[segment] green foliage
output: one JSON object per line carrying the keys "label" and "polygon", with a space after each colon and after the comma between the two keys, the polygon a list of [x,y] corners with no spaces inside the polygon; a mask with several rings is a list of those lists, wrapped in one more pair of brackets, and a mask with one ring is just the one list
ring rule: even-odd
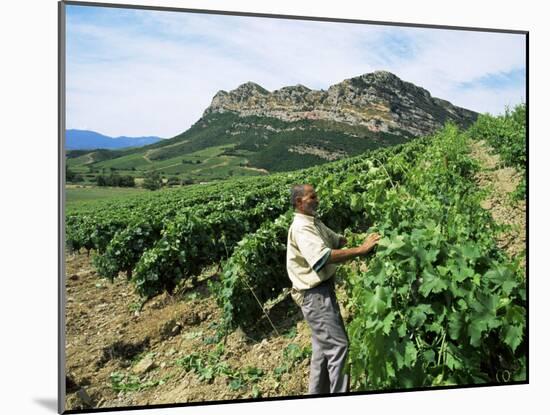
{"label": "green foliage", "polygon": [[472,177],[476,167],[468,157],[466,137],[452,127],[448,127],[433,138],[432,145],[416,157],[416,163],[408,167],[403,182],[395,188],[386,190],[386,197],[379,204],[374,228],[383,235],[366,272],[358,272],[349,266],[340,269],[346,281],[353,319],[349,327],[351,375],[355,388],[362,390],[496,382],[503,371],[519,374],[523,370],[521,358],[524,354],[525,316],[525,288],[519,272],[505,255],[494,247],[495,226],[489,215],[479,205],[480,198]]}
{"label": "green foliage", "polygon": [[[240,242],[228,261],[222,264],[221,285],[215,292],[219,304],[223,309],[224,322],[228,328],[239,326],[246,328],[254,326],[263,315],[264,304],[278,296],[283,288],[291,286],[286,271],[286,245],[288,230],[294,212],[290,210],[273,222],[265,221],[256,232],[245,236]],[[360,195],[362,202],[371,209],[375,207],[375,203],[382,195],[382,190],[392,179],[387,170],[375,167],[370,158],[375,154],[377,161],[404,150],[395,148],[389,151],[379,150],[366,156],[344,160],[332,165],[333,168],[317,167],[308,170],[307,182],[314,184],[322,204],[319,208],[319,213],[327,225],[340,230],[353,223],[359,226],[367,226],[368,216],[356,209],[349,200],[351,189]],[[367,180],[357,179],[356,172],[369,171]],[[340,191],[351,187],[350,192]]]}
{"label": "green foliage", "polygon": [[484,140],[494,148],[500,156],[505,165],[515,167],[520,171],[523,177],[522,181],[516,190],[514,196],[516,200],[525,198],[527,157],[526,150],[526,113],[527,109],[526,104],[519,104],[512,109],[506,108],[505,114],[497,117],[486,114],[480,116],[475,124],[469,129],[468,133],[473,139],[480,140]]}
{"label": "green foliage", "polygon": [[[295,170],[327,163],[327,160],[313,154],[300,154],[296,152],[289,152],[288,149],[296,146],[320,149],[327,155],[337,152],[343,152],[349,156],[356,155],[378,148],[402,143],[408,140],[400,136],[381,133],[374,138],[372,133],[363,132],[359,137],[349,135],[339,130],[328,131],[313,125],[304,125],[305,130],[300,129],[292,124],[283,131],[276,133],[266,133],[270,137],[266,140],[260,135],[254,136],[235,148],[253,151],[255,154],[249,157],[250,164],[271,171],[284,171]],[[327,141],[327,134],[331,136]]]}
{"label": "green foliage", "polygon": [[[170,220],[178,214],[182,214],[186,211],[209,209],[215,209],[214,202],[224,200],[228,203],[234,200],[236,196],[268,187],[265,182],[257,182],[247,178],[227,183],[218,183],[190,186],[185,189],[166,190],[158,193],[145,193],[121,199],[113,197],[67,208],[66,221],[66,245],[71,250],[78,250],[82,248],[103,251],[106,246],[95,244],[112,238],[117,231],[121,231],[136,221],[148,221],[153,226],[163,226],[162,223]],[[97,232],[105,232],[104,237],[92,239],[96,225],[101,228]]]}
{"label": "green foliage", "polygon": [[302,348],[297,344],[291,343],[285,347],[282,352],[283,363],[279,366],[274,369],[274,375],[277,380],[280,380],[282,375],[289,372],[293,368],[303,360],[311,357],[312,351],[310,346],[306,346]]}
{"label": "green foliage", "polygon": [[126,198],[142,194],[147,191],[141,188],[124,188],[102,187],[81,187],[65,187],[65,199],[66,203],[65,208],[67,212],[74,212],[75,207],[79,209],[90,204],[93,205],[98,201],[111,200],[123,200]]}
{"label": "green foliage", "polygon": [[311,347],[309,346],[302,348],[298,345],[294,343],[290,343],[290,344],[286,346],[283,350],[283,357],[285,361],[289,363],[291,366],[307,358],[311,357]]}
{"label": "green foliage", "polygon": [[[368,150],[402,143],[410,139],[410,134],[405,132],[394,133],[372,132],[366,126],[321,120],[304,120],[288,122],[276,118],[255,116],[241,117],[235,113],[228,112],[221,114],[208,114],[183,133],[168,140],[135,149],[117,150],[109,154],[102,151],[69,153],[73,164],[94,162],[90,166],[128,170],[137,169],[145,172],[152,165],[157,171],[161,170],[172,173],[184,174],[195,180],[220,178],[226,179],[233,175],[259,173],[237,167],[246,165],[266,169],[271,172],[289,171],[326,163],[325,159],[316,155],[288,152],[289,148],[304,145],[321,149],[330,154],[337,152],[344,152],[349,156],[358,155]],[[206,153],[223,147],[227,147],[213,156]],[[187,158],[199,156],[199,160]],[[228,168],[231,163],[235,169]],[[201,166],[193,166],[202,162]],[[234,156],[227,159],[226,155]]]}
{"label": "green foliage", "polygon": [[297,335],[297,331],[296,327],[293,327],[285,333],[283,335],[285,338],[290,339],[294,339]]}
{"label": "green foliage", "polygon": [[278,295],[283,288],[290,286],[286,275],[285,261],[286,237],[292,213],[288,212],[273,222],[267,221],[254,233],[244,237],[239,243],[229,260],[224,263],[222,273],[222,283],[216,293],[218,302],[223,309],[224,321],[229,326],[237,324],[250,325],[263,315],[263,304],[268,300]]}
{"label": "green foliage", "polygon": [[253,384],[253,397],[259,397],[260,392],[255,384],[260,381],[265,374],[262,369],[255,367],[245,367],[239,370],[232,367],[223,360],[224,354],[224,348],[221,343],[212,351],[205,353],[194,352],[180,359],[176,360],[176,364],[181,365],[186,372],[192,372],[196,374],[201,382],[211,383],[217,377],[224,377],[230,390],[235,391],[246,389]]}
{"label": "green foliage", "polygon": [[104,186],[125,187],[135,187],[135,181],[132,175],[120,175],[117,173],[113,172],[108,176],[100,174],[96,176],[96,182],[98,186]]}
{"label": "green foliage", "polygon": [[526,180],[526,171],[523,171],[522,179],[521,180],[516,189],[512,192],[511,197],[513,201],[516,201],[521,200],[526,198],[526,191],[527,187]]}
{"label": "green foliage", "polygon": [[143,252],[135,267],[132,280],[135,284],[138,292],[143,296],[149,297],[164,291],[172,292],[176,285],[183,279],[198,273],[207,265],[231,255],[234,248],[244,235],[260,226],[261,222],[277,216],[283,203],[276,198],[271,199],[268,203],[260,202],[264,195],[273,197],[274,188],[267,188],[262,192],[250,193],[225,204],[211,206],[212,211],[204,217],[204,212],[190,211],[178,216],[172,221],[166,222],[160,238],[156,241],[152,247]]}
{"label": "green foliage", "polygon": [[143,185],[144,188],[150,190],[157,190],[161,188],[163,184],[162,179],[160,175],[157,171],[153,171],[147,173],[144,180]]}
{"label": "green foliage", "polygon": [[113,391],[118,392],[124,392],[122,393],[140,391],[164,384],[167,378],[160,380],[150,380],[143,382],[138,376],[125,374],[118,372],[112,372],[109,377],[110,385]]}
{"label": "green foliage", "polygon": [[74,172],[66,166],[66,172],[65,176],[66,182],[68,182],[79,183],[84,181],[84,179],[82,175]]}
{"label": "green foliage", "polygon": [[167,185],[170,186],[176,186],[181,184],[180,180],[177,176],[173,176],[169,178],[168,177]]}
{"label": "green foliage", "polygon": [[132,271],[135,265],[139,260],[145,249],[153,244],[158,238],[160,233],[159,224],[153,225],[151,222],[140,219],[130,224],[124,229],[115,233],[115,234],[106,247],[105,251],[101,254],[96,254],[92,259],[94,265],[98,273],[102,276],[111,280],[118,276],[118,272],[125,272],[129,280],[132,276]]}
{"label": "green foliage", "polygon": [[[222,329],[253,326],[262,318],[264,305],[280,295],[282,289],[290,285],[285,267],[287,229],[292,219],[288,198],[289,184],[308,182],[315,186],[320,199],[319,214],[324,223],[340,233],[352,228],[358,235],[347,233],[350,247],[361,243],[367,230],[383,235],[377,249],[366,261],[367,269],[350,265],[338,268],[348,295],[352,320],[349,326],[351,375],[354,389],[364,390],[525,380],[526,362],[526,292],[521,270],[496,246],[497,227],[489,213],[480,207],[481,196],[474,179],[478,166],[468,155],[469,137],[492,137],[495,129],[500,132],[494,136],[516,137],[502,146],[510,163],[522,163],[522,150],[517,146],[524,129],[519,110],[496,122],[483,116],[466,135],[450,124],[436,134],[402,145],[370,151],[362,155],[290,173],[207,186],[191,186],[184,192],[160,192],[154,196],[72,210],[67,216],[67,246],[73,249],[95,249],[94,262],[102,274],[110,279],[125,270],[144,297],[173,289],[177,283],[212,263],[222,262],[221,281],[210,285],[223,311]],[[210,381],[216,376],[227,376],[229,388],[240,390],[259,374],[236,372],[221,362],[221,357],[190,354],[179,364],[196,372],[203,381]],[[283,351],[285,364],[275,370],[279,377],[308,354],[291,346]],[[213,345],[220,341],[219,334],[208,341]]]}

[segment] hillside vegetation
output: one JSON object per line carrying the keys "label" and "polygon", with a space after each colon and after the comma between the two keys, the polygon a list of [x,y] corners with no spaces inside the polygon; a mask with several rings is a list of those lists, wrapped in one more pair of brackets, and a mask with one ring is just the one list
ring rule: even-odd
{"label": "hillside vegetation", "polygon": [[213,97],[211,105],[204,110],[203,116],[188,129],[172,138],[139,148],[113,151],[97,150],[86,153],[79,151],[68,151],[67,164],[72,171],[81,175],[87,183],[93,182],[98,175],[114,171],[140,178],[154,170],[175,182],[203,182],[245,176],[297,170],[360,154],[366,151],[408,142],[412,138],[431,134],[449,121],[464,129],[474,122],[478,114],[434,97],[426,90],[385,71],[377,71],[345,80],[324,90],[312,90],[301,85],[289,86],[271,92],[252,82],[248,82],[228,92],[220,91]]}
{"label": "hillside vegetation", "polygon": [[[286,235],[292,216],[288,198],[290,184],[308,182],[315,186],[320,199],[319,215],[325,224],[347,236],[350,246],[358,245],[367,232],[377,231],[383,236],[373,255],[338,267],[337,280],[339,297],[344,308],[350,342],[349,367],[353,391],[363,391],[456,385],[524,383],[527,366],[525,263],[509,254],[499,241],[504,230],[484,203],[488,190],[479,186],[480,158],[471,155],[480,138],[502,155],[503,162],[525,172],[525,109],[522,105],[500,117],[484,116],[467,131],[449,124],[434,134],[398,146],[368,151],[358,156],[292,172],[256,178],[246,178],[177,190],[70,207],[67,213],[67,248],[72,251],[88,250],[97,275],[132,289],[142,300],[142,306],[162,296],[175,296],[202,281],[212,301],[208,307],[217,307],[206,343],[224,345],[224,339],[241,332],[252,345],[287,332],[289,319],[281,317],[281,306],[293,308],[287,295],[290,284],[285,269]],[[196,375],[199,384],[224,379],[233,396],[263,396],[258,380],[270,377],[281,379],[282,374],[296,369],[294,363],[273,372],[235,367],[228,350],[221,346],[204,355],[188,352],[177,361],[182,371]],[[307,348],[290,347],[288,362],[301,362],[309,356]],[[121,367],[113,384],[123,385],[126,378]],[[269,397],[285,392],[270,389]],[[150,387],[163,389],[159,381]]]}

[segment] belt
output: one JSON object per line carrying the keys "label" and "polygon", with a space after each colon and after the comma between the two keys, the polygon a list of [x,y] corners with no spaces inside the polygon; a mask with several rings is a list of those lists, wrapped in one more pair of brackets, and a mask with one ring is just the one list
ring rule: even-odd
{"label": "belt", "polygon": [[326,287],[330,288],[334,288],[334,279],[335,278],[331,277],[328,279],[323,281],[317,285],[308,289],[304,290],[304,293],[309,292],[316,289]]}

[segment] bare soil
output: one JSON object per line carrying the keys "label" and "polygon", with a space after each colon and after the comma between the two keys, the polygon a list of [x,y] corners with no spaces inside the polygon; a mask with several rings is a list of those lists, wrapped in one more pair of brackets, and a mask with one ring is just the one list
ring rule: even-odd
{"label": "bare soil", "polygon": [[[216,269],[207,270],[196,282],[173,296],[163,294],[141,305],[141,300],[125,277],[121,276],[112,283],[99,277],[93,269],[90,257],[84,253],[70,254],[66,253],[66,382],[67,388],[66,409],[106,408],[196,402],[235,400],[254,397],[255,390],[262,397],[305,395],[307,391],[310,358],[305,357],[291,364],[289,370],[281,374],[276,370],[290,363],[282,351],[292,343],[301,348],[310,347],[310,332],[297,306],[288,298],[273,309],[272,320],[276,322],[279,336],[264,321],[253,334],[237,330],[223,339],[224,351],[221,360],[233,370],[240,371],[250,368],[261,369],[264,374],[255,382],[248,382],[240,388],[233,388],[227,375],[218,375],[209,381],[200,379],[197,373],[185,370],[180,361],[194,352],[203,357],[215,351],[219,344],[213,340],[222,313],[208,287],[207,280],[217,278]],[[490,211],[496,222],[507,226],[498,239],[498,243],[512,257],[523,256],[526,244],[526,201],[513,202],[510,197],[520,181],[520,175],[515,169],[503,166],[498,156],[484,142],[472,142],[471,154],[483,167],[476,177],[480,187],[487,190],[488,197],[481,204]],[[338,296],[345,301],[342,290],[337,288]],[[346,309],[342,308],[344,320],[348,320]],[[116,390],[121,386],[127,385],[126,390]]]}
{"label": "bare soil", "polygon": [[[260,324],[256,332],[247,334],[239,329],[227,336],[221,360],[235,370],[244,370],[249,367],[261,369],[264,374],[255,382],[249,382],[236,390],[227,376],[220,375],[209,381],[199,379],[198,373],[187,371],[178,361],[194,352],[205,356],[216,349],[218,343],[212,342],[222,313],[208,289],[207,280],[217,278],[215,269],[209,270],[193,284],[178,294],[171,296],[164,294],[147,301],[140,310],[140,299],[122,273],[113,283],[98,276],[92,267],[91,258],[84,253],[66,254],[66,359],[67,409],[80,409],[230,400],[255,397],[252,392],[259,393],[259,397],[304,395],[307,391],[309,363],[308,357],[295,361],[287,372],[277,375],[276,369],[289,364],[282,351],[292,343],[302,348],[310,345],[310,332],[297,306],[288,298],[274,308],[272,319],[277,322],[278,335]],[[131,385],[139,390],[116,390],[120,384]],[[295,331],[295,335],[289,335],[289,331]]]}
{"label": "bare soil", "polygon": [[485,209],[489,210],[496,223],[504,225],[504,229],[498,236],[497,241],[500,248],[504,249],[511,258],[520,258],[521,267],[525,267],[526,234],[526,200],[513,201],[511,196],[521,181],[521,175],[515,168],[504,166],[498,154],[484,141],[473,141],[471,147],[471,156],[481,164],[481,171],[477,174],[476,179],[481,189],[487,190],[488,195],[480,205]]}

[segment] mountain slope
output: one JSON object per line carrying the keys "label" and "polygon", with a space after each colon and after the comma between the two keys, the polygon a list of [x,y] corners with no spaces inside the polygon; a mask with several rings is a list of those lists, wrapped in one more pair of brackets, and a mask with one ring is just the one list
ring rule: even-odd
{"label": "mountain slope", "polygon": [[[248,82],[229,92],[219,91],[201,117],[191,128],[175,137],[136,149],[131,149],[90,164],[98,168],[133,169],[139,171],[154,170],[200,180],[227,177],[231,175],[260,174],[265,170],[270,172],[298,169],[357,154],[369,149],[401,143],[418,136],[430,134],[450,121],[464,127],[476,120],[477,113],[453,105],[447,101],[433,97],[427,90],[404,81],[389,72],[378,71],[342,81],[325,90],[312,90],[302,85],[286,87],[270,92],[257,84]],[[192,164],[207,163],[197,167]]]}

